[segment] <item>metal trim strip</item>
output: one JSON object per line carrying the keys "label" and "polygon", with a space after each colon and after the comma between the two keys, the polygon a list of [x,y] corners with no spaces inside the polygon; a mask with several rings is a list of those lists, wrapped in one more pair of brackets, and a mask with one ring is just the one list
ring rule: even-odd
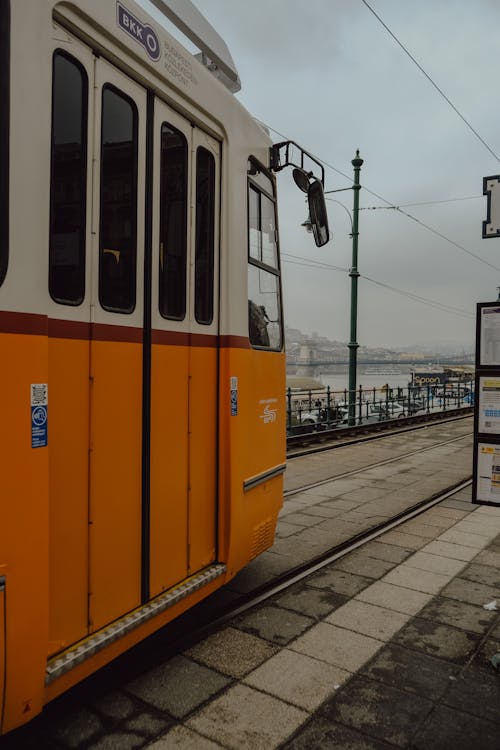
{"label": "metal trim strip", "polygon": [[243,487],[244,493],[263,483],[284,473],[286,469],[286,463],[278,466],[264,472],[243,482]]}
{"label": "metal trim strip", "polygon": [[173,606],[180,601],[225,573],[227,569],[225,564],[215,564],[176,587],[168,591],[93,635],[84,641],[49,661],[46,668],[45,684],[48,685],[66,673],[136,628]]}

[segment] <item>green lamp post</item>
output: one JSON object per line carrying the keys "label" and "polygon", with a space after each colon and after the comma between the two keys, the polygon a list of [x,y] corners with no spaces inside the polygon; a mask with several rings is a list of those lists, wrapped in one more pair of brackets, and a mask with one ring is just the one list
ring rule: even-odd
{"label": "green lamp post", "polygon": [[359,150],[357,150],[355,158],[351,162],[354,168],[354,183],[352,189],[354,190],[353,213],[352,242],[352,264],[349,274],[351,281],[350,322],[350,340],[348,346],[349,350],[348,399],[348,424],[351,426],[355,424],[356,382],[357,362],[357,350],[359,345],[357,341],[357,292],[359,272],[357,267],[358,261],[358,236],[359,192],[361,187],[359,180],[360,169],[363,163],[363,159],[359,155]]}

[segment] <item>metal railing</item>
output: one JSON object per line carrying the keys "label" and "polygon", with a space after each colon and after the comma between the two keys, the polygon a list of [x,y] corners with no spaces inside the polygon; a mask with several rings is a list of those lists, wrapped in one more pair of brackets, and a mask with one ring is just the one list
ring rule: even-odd
{"label": "metal railing", "polygon": [[[469,407],[474,404],[474,380],[434,385],[417,386],[410,384],[406,387],[356,388],[355,395],[354,424],[358,425],[451,410]],[[329,386],[321,390],[309,390],[287,389],[287,436],[329,429],[344,428],[348,426],[349,416],[349,390],[334,391]]]}

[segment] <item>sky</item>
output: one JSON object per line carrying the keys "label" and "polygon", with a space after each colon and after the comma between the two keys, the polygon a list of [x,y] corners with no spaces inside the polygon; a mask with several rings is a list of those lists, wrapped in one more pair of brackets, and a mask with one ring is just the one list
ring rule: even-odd
{"label": "sky", "polygon": [[[293,139],[326,163],[326,191],[353,186],[352,160],[358,148],[364,161],[361,171],[358,259],[358,342],[366,346],[474,349],[476,302],[496,300],[500,283],[500,238],[482,239],[482,222],[486,218],[487,202],[483,192],[483,177],[500,174],[500,2],[496,0],[366,0],[372,8],[488,146],[484,145],[406,54],[362,0],[194,0],[197,7],[225,40],[236,64],[243,88],[236,96],[251,113],[270,128],[273,140]],[[296,187],[287,169],[278,178],[279,219],[283,277],[285,322],[289,326],[340,341],[349,341],[351,240],[352,190],[326,196],[332,240],[320,249],[301,226],[307,214],[304,196]]]}

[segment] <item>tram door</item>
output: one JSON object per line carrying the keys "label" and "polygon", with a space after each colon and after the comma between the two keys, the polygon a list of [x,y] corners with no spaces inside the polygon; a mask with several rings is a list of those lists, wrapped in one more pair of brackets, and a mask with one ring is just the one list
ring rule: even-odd
{"label": "tram door", "polygon": [[90,362],[89,615],[90,630],[94,631],[141,604],[141,531],[142,443],[143,292],[146,117],[146,91],[101,58],[95,62],[95,113],[94,152],[92,279]]}
{"label": "tram door", "polygon": [[219,219],[220,146],[217,142],[157,99],[154,106],[153,245],[152,263],[151,354],[150,596],[154,596],[216,560],[217,430],[218,358]]}

